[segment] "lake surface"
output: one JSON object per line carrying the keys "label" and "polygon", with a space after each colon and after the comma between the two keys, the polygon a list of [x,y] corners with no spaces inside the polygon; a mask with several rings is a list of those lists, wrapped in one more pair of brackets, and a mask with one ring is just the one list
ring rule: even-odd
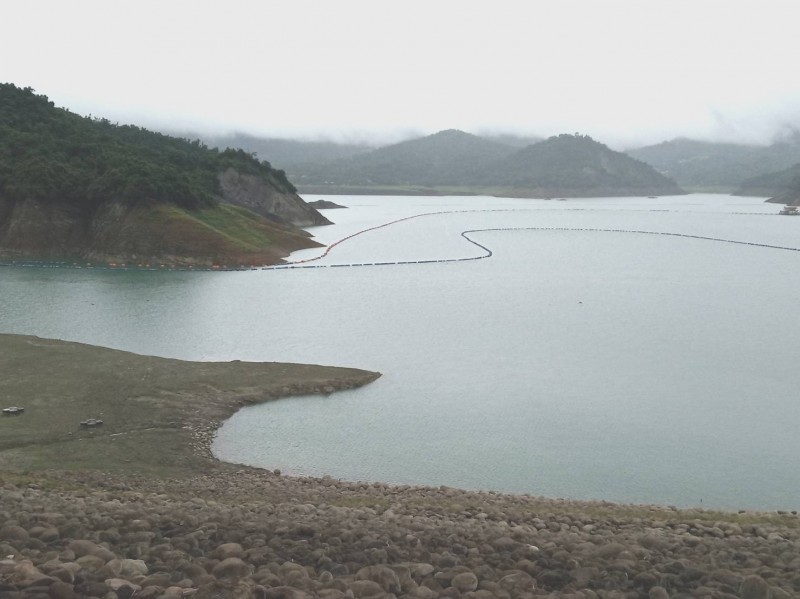
{"label": "lake surface", "polygon": [[[293,361],[358,367],[382,372],[384,377],[364,388],[323,397],[292,398],[244,409],[221,427],[213,449],[219,458],[301,474],[530,493],[538,495],[725,508],[794,509],[800,507],[800,488],[796,351],[800,330],[800,252],[782,248],[800,248],[800,220],[775,216],[780,208],[757,199],[712,194],[666,198],[616,198],[562,201],[413,197],[331,197],[351,209],[325,211],[337,225],[312,231],[326,245],[363,230],[415,215],[431,213],[363,233],[335,246],[325,258],[305,264],[327,267],[217,273],[155,272],[0,268],[0,330],[80,341],[148,354],[196,360]],[[346,263],[461,260],[463,261],[335,268]],[[292,259],[307,260],[323,253],[318,249],[297,252]]]}

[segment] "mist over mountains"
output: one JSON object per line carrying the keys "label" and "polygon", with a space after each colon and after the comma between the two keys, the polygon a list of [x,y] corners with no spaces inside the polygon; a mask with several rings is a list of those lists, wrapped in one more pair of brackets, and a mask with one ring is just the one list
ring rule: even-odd
{"label": "mist over mountains", "polygon": [[[542,138],[509,134],[472,134],[453,129],[388,145],[263,138],[242,133],[202,138],[209,145],[242,148],[286,170],[290,178],[301,190],[331,193],[433,193],[437,187],[448,193],[493,192],[517,195],[514,190],[525,189],[524,195],[600,194],[605,191],[635,189],[637,184],[614,185],[607,177],[577,184],[576,173],[570,183],[553,179],[554,172],[566,166],[566,154],[557,160],[535,156],[556,152],[554,145],[547,151]],[[767,178],[741,187],[749,180],[787,169],[800,162],[800,131],[786,126],[770,145],[743,144],[680,138],[615,153],[626,155],[654,168],[658,173],[672,180],[683,190],[699,192],[734,192],[776,196],[786,190],[786,175],[775,184],[766,184]],[[576,165],[587,158],[578,156],[585,147],[574,145]],[[641,193],[661,194],[666,192],[649,189]],[[547,167],[537,164],[538,160],[550,161]],[[584,137],[578,134],[554,138]],[[521,151],[540,145],[537,151]],[[526,154],[533,162],[525,162]],[[514,160],[509,157],[520,152]]]}
{"label": "mist over mountains", "polygon": [[772,172],[780,171],[800,162],[800,132],[794,130],[768,146],[719,143],[680,138],[654,145],[626,151],[630,155],[652,165],[661,172],[675,179],[677,183],[686,188],[699,191],[734,191],[747,179]]}
{"label": "mist over mountains", "polygon": [[303,191],[329,193],[437,193],[502,195],[524,197],[678,194],[684,192],[675,183],[651,167],[622,153],[614,151],[587,136],[563,135],[544,140],[511,136],[484,137],[453,129],[370,150],[364,147],[315,142],[278,142],[239,135],[230,140],[247,143],[245,149],[263,156],[262,152],[270,152],[270,162],[284,167],[292,181]]}

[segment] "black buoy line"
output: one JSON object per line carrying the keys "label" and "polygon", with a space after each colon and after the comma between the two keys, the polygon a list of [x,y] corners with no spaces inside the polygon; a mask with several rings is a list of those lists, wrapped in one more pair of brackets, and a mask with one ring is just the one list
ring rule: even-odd
{"label": "black buoy line", "polygon": [[[688,234],[628,229],[561,227],[507,227],[472,229],[463,231],[459,234],[466,240],[484,251],[482,255],[458,258],[419,260],[406,260],[383,262],[369,262],[338,264],[307,264],[325,258],[337,246],[357,236],[402,222],[422,217],[451,214],[494,212],[531,212],[542,211],[545,209],[476,209],[471,210],[441,211],[417,214],[358,231],[331,244],[319,256],[281,265],[262,267],[261,270],[278,270],[320,268],[331,268],[442,263],[462,262],[486,259],[493,256],[492,250],[468,236],[473,233],[512,231],[551,231],[576,232],[620,233],[676,237],[773,249],[800,252],[800,248],[759,243]],[[613,211],[603,209],[565,208],[558,211]],[[763,216],[772,216],[774,213],[730,213],[735,214]],[[646,211],[663,212],[674,212],[671,210],[655,209]],[[622,208],[618,211],[630,211]]]}
{"label": "black buoy line", "polygon": [[[86,263],[55,261],[20,260],[0,261],[0,266],[43,268],[51,268],[113,270],[205,272],[306,269],[311,268],[328,268],[446,263],[479,260],[491,257],[493,253],[489,248],[468,237],[469,233],[508,231],[556,231],[629,233],[680,237],[800,252],[800,248],[789,247],[685,234],[639,230],[555,227],[508,227],[465,230],[460,233],[462,237],[485,252],[483,255],[459,258],[335,264],[309,264],[325,257],[337,246],[357,236],[402,222],[423,217],[452,214],[509,212],[564,212],[575,211],[584,212],[686,212],[667,208],[655,208],[635,210],[628,208],[593,208],[581,207],[565,208],[511,208],[447,210],[416,214],[364,229],[338,240],[327,247],[323,253],[315,257],[273,266],[230,266],[224,265],[180,267],[166,264]],[[753,212],[732,212],[723,214],[754,216],[777,216],[777,213]],[[709,214],[709,212],[691,212],[691,214]]]}

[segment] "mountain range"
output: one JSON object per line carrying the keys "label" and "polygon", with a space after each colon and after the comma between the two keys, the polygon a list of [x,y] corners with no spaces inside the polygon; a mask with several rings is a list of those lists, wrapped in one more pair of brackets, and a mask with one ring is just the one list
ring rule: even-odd
{"label": "mountain range", "polygon": [[300,189],[307,192],[338,193],[437,193],[502,195],[520,197],[631,195],[662,195],[684,193],[677,185],[648,165],[613,150],[587,136],[575,135],[560,135],[521,148],[457,130],[447,130],[425,137],[406,141],[333,161],[296,165],[288,172]]}
{"label": "mountain range", "polygon": [[[455,130],[446,130],[430,136],[381,147],[364,144],[343,144],[262,138],[241,134],[212,138],[204,137],[204,142],[222,147],[241,147],[286,168],[291,178],[305,192],[418,194],[433,193],[487,193],[519,195],[562,195],[556,186],[541,187],[537,194],[536,185],[529,181],[520,187],[520,182],[533,173],[523,158],[509,159],[513,153],[545,141],[539,138],[497,134],[476,136]],[[759,177],[778,172],[800,163],[800,132],[790,127],[770,145],[722,143],[679,138],[653,145],[626,150],[626,154],[653,167],[662,174],[674,180],[682,188],[697,192],[735,192],[745,194],[776,195],[786,184],[767,184],[768,177],[759,181]],[[599,183],[593,194],[603,193]],[[515,183],[501,179],[501,173]],[[509,164],[499,164],[508,157]]]}
{"label": "mountain range", "polygon": [[729,192],[735,190],[748,179],[772,172],[780,171],[800,162],[800,132],[793,130],[771,144],[764,146],[709,142],[680,138],[654,145],[625,151],[630,155],[653,166],[662,173],[674,179],[682,187],[695,191],[712,191]]}

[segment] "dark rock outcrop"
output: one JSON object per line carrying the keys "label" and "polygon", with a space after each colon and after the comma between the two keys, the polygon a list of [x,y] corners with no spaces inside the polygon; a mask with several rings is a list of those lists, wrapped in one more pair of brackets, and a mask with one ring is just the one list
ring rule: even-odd
{"label": "dark rock outcrop", "polygon": [[218,175],[223,200],[228,203],[240,206],[277,222],[301,227],[332,224],[324,217],[295,193],[291,193],[277,188],[261,178],[248,174],[244,174],[230,168]]}
{"label": "dark rock outcrop", "polygon": [[321,199],[319,200],[308,202],[308,204],[316,209],[346,209],[348,206],[343,206],[331,201]]}

